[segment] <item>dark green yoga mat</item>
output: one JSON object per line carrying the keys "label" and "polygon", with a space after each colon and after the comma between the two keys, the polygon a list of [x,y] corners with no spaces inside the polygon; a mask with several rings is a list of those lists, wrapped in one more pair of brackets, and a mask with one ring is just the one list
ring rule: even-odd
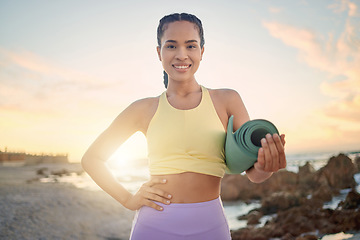
{"label": "dark green yoga mat", "polygon": [[247,170],[252,167],[257,160],[258,151],[261,146],[261,140],[268,133],[272,134],[279,133],[276,127],[270,122],[266,120],[262,119],[258,119],[249,121],[245,123],[237,130],[233,133],[233,116],[231,116],[228,122],[226,140],[225,147],[225,151],[226,163],[228,168],[227,173],[233,174],[237,174]]}

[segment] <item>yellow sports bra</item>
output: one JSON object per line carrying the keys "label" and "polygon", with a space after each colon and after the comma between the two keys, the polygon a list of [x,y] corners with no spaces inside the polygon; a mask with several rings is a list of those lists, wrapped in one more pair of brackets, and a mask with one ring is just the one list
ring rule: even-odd
{"label": "yellow sports bra", "polygon": [[224,176],[226,166],[224,159],[224,146],[226,133],[214,107],[208,91],[205,87],[201,86],[202,92],[202,98],[200,103],[197,107],[187,110],[180,110],[173,107],[167,100],[166,91],[160,96],[158,107],[148,127],[147,134],[148,151],[150,174],[155,175],[175,174],[186,172],[193,172],[222,177]]}

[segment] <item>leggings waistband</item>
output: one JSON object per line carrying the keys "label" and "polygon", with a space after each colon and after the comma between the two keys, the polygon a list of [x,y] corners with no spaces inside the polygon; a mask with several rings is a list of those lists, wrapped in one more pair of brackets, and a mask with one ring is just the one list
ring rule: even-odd
{"label": "leggings waistband", "polygon": [[214,205],[221,204],[222,206],[222,202],[220,197],[219,196],[218,198],[211,200],[203,202],[189,203],[172,203],[168,205],[165,204],[160,202],[156,202],[156,204],[161,206],[165,208],[205,208]]}

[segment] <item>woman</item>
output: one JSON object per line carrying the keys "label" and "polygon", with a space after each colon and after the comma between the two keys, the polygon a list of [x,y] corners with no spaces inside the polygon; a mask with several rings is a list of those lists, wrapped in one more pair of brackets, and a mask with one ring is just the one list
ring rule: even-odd
{"label": "woman", "polygon": [[[211,90],[199,85],[194,76],[200,64],[204,51],[204,39],[201,21],[193,15],[183,13],[168,15],[160,20],[157,33],[158,41],[157,52],[164,69],[166,91],[160,96],[138,100],[125,109],[88,149],[82,160],[83,167],[100,187],[128,209],[137,210],[131,236],[132,240],[146,239],[167,240],[187,239],[208,240],[231,239],[230,233],[219,196],[220,192],[221,180],[224,175],[226,166],[224,160],[224,145],[227,123],[230,116],[234,115],[234,130],[250,119],[246,109],[238,93],[234,90],[222,89]],[[134,195],[130,193],[112,176],[105,163],[114,151],[136,131],[142,131],[147,136],[151,178]],[[261,182],[269,178],[272,174],[287,165],[284,152],[285,136],[268,135],[262,141],[262,147],[259,151],[257,163],[245,173],[252,182]]]}

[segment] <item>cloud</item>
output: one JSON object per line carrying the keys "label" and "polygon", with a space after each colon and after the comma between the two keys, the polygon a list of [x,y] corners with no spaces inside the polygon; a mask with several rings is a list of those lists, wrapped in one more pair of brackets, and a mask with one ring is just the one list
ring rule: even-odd
{"label": "cloud", "polygon": [[96,77],[62,66],[40,56],[28,51],[10,51],[0,47],[0,109],[8,111],[20,111],[33,112],[39,114],[56,115],[74,112],[78,112],[79,108],[90,111],[91,105],[109,104],[112,95],[115,96],[119,91],[119,83],[109,82],[103,81]]}
{"label": "cloud", "polygon": [[315,31],[277,22],[264,21],[263,25],[273,37],[279,39],[285,44],[298,49],[298,55],[300,60],[312,67],[328,73],[328,78],[320,86],[322,93],[333,98],[333,101],[326,106],[323,112],[327,117],[341,119],[349,121],[360,121],[360,38],[359,21],[354,21],[355,15],[357,15],[357,7],[353,2],[343,0],[336,5],[330,7],[336,12],[342,12],[348,10],[348,16],[344,24],[343,30],[337,40],[332,32],[325,36],[321,35]]}
{"label": "cloud", "polygon": [[345,119],[359,123],[360,121],[360,95],[357,95],[347,99],[342,100],[344,101],[336,102],[327,106],[324,110],[327,116],[332,116],[330,117]]}
{"label": "cloud", "polygon": [[61,80],[63,82],[80,82],[93,83],[98,79],[94,79],[87,75],[83,73],[66,68],[55,63],[48,59],[46,59],[29,51],[20,51],[16,52],[7,50],[3,48],[0,48],[0,56],[2,60],[1,67],[6,69],[13,68],[21,69],[22,71],[35,74],[38,76],[42,76],[51,77],[46,80],[53,82]]}
{"label": "cloud", "polygon": [[302,116],[301,122],[293,124],[292,126],[284,130],[287,137],[287,151],[296,152],[307,152],[311,151],[315,152],[324,151],[335,151],[339,150],[348,151],[359,150],[359,137],[360,131],[359,120],[355,121],[350,121],[337,118],[330,118],[324,115],[323,110],[321,111],[313,111]]}
{"label": "cloud", "polygon": [[279,13],[283,11],[283,8],[279,7],[269,7],[269,12],[271,13],[275,13],[275,14]]}
{"label": "cloud", "polygon": [[340,0],[335,3],[328,6],[328,8],[333,9],[334,13],[341,13],[347,10],[348,12],[348,16],[352,16],[350,17],[357,16],[358,14],[358,9],[357,5],[349,0]]}
{"label": "cloud", "polygon": [[286,45],[297,48],[299,51],[299,56],[301,60],[306,62],[313,67],[315,67],[324,70],[331,70],[331,68],[328,68],[330,61],[328,57],[323,55],[322,45],[315,33],[309,30],[297,28],[290,25],[280,23],[276,22],[263,22],[264,27],[267,28],[271,35],[276,38],[281,39]]}

